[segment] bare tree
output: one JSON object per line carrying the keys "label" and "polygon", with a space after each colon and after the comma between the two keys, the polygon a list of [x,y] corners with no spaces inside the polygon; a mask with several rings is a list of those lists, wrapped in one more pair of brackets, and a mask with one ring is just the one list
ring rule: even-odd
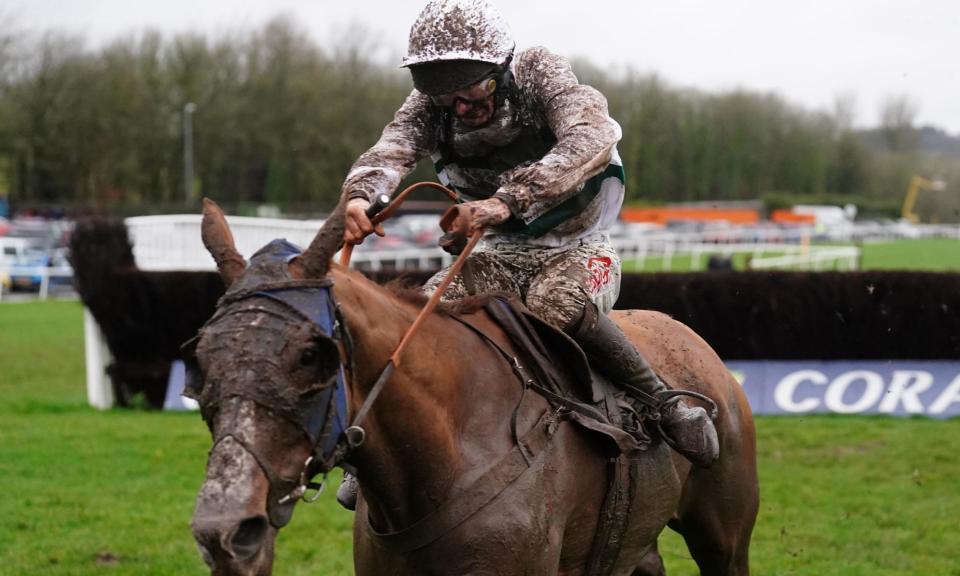
{"label": "bare tree", "polygon": [[917,107],[906,94],[887,96],[880,108],[880,129],[886,144],[889,150],[896,153],[909,152],[915,149],[917,142],[916,134],[913,128],[913,122],[917,113]]}

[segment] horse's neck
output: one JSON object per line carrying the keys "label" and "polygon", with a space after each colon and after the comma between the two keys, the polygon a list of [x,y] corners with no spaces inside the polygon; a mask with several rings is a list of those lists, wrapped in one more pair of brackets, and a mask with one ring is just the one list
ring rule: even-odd
{"label": "horse's neck", "polygon": [[[350,461],[357,466],[364,495],[375,521],[395,528],[421,516],[437,505],[436,499],[447,492],[453,480],[459,456],[457,428],[463,413],[459,388],[463,379],[457,358],[439,358],[436,351],[444,328],[449,329],[450,321],[435,315],[426,321],[404,352],[396,370],[375,402],[363,426],[367,431],[365,444]],[[352,338],[354,373],[350,384],[351,414],[355,414],[417,313],[418,309],[356,273],[336,268],[334,272],[335,292]]]}

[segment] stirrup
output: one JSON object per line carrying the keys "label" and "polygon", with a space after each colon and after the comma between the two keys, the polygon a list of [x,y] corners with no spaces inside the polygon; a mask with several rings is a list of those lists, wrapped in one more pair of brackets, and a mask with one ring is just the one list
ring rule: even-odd
{"label": "stirrup", "polygon": [[[717,416],[717,407],[714,401],[702,394],[683,390],[665,390],[657,394],[662,398],[661,410],[671,410],[680,400],[679,396],[691,396],[709,404],[710,409],[705,411],[702,407],[686,408],[688,410],[704,410],[708,418],[705,425],[713,429],[713,422]],[[702,454],[695,451],[685,451],[663,427],[664,417],[657,420],[657,430],[663,441],[675,451],[683,456],[694,465],[705,467],[709,467],[716,461],[719,444],[712,449],[713,457],[702,462],[697,460]],[[715,444],[717,440],[715,428],[713,434]]]}

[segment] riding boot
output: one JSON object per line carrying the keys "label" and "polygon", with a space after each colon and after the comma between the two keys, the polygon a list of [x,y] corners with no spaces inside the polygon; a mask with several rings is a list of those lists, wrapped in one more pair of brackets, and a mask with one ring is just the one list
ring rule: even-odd
{"label": "riding boot", "polygon": [[343,479],[337,490],[336,497],[339,504],[346,509],[352,511],[356,509],[359,486],[356,477],[348,472],[344,472]]}
{"label": "riding boot", "polygon": [[621,386],[632,400],[658,411],[660,415],[660,427],[666,442],[692,463],[705,468],[713,464],[719,453],[719,444],[716,430],[710,417],[702,407],[689,407],[676,396],[670,397],[669,390],[618,326],[605,315],[599,313],[594,304],[587,304],[582,315],[569,324],[565,330],[579,344],[595,367],[614,382]]}

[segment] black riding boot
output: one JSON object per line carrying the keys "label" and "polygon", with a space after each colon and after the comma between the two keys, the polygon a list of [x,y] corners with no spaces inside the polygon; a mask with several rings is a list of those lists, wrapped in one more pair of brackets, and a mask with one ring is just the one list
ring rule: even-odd
{"label": "black riding boot", "polygon": [[594,304],[588,304],[580,318],[572,322],[565,330],[581,347],[598,370],[623,388],[635,401],[654,408],[660,412],[660,423],[668,444],[695,465],[706,468],[712,465],[719,453],[719,445],[716,430],[706,411],[700,407],[689,407],[676,397],[664,399],[669,389],[652,370],[647,362],[616,324],[605,315],[600,314]]}
{"label": "black riding boot", "polygon": [[359,487],[356,477],[352,474],[348,472],[344,472],[343,480],[338,488],[336,495],[336,499],[340,505],[348,510],[355,511],[356,507]]}

